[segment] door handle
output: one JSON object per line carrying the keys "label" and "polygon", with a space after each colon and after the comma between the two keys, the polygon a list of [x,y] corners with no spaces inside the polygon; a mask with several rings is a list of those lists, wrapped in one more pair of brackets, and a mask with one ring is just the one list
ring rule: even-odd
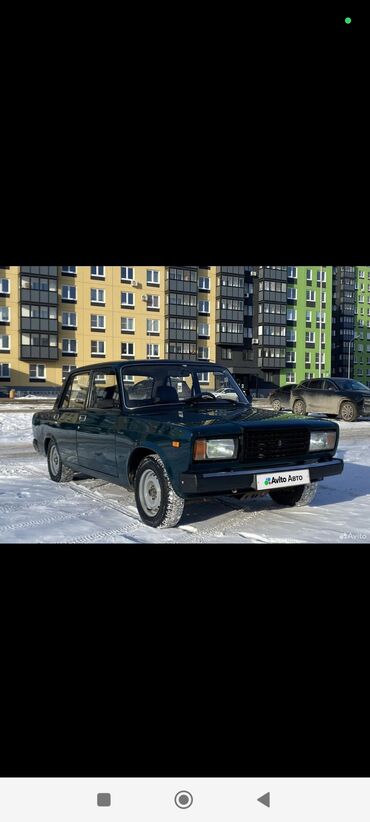
{"label": "door handle", "polygon": [[54,413],[53,415],[53,419],[56,420],[58,420],[60,416],[60,414],[58,413]]}
{"label": "door handle", "polygon": [[79,421],[81,422],[86,420],[86,415],[82,414],[83,415],[79,415]]}

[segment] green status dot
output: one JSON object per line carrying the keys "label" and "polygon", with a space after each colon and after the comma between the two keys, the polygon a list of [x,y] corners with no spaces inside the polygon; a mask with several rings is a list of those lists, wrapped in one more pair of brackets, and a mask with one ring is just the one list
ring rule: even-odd
{"label": "green status dot", "polygon": [[345,23],[348,24],[350,24],[352,21],[350,17],[346,17],[345,19]]}

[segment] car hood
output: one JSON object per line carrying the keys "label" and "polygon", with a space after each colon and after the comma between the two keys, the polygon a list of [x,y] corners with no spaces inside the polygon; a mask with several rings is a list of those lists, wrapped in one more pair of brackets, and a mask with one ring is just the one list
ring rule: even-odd
{"label": "car hood", "polygon": [[321,428],[326,427],[336,427],[336,423],[325,420],[306,419],[291,413],[279,412],[266,409],[257,409],[247,405],[240,410],[234,406],[213,408],[207,407],[189,406],[179,409],[169,409],[165,413],[162,407],[160,414],[156,411],[149,415],[146,411],[146,414],[138,413],[137,418],[146,422],[157,423],[157,412],[165,426],[171,424],[188,429],[192,429],[195,433],[205,429],[215,434],[226,433],[231,430],[235,432],[256,423],[256,427],[265,427],[277,424],[285,427],[295,425]]}

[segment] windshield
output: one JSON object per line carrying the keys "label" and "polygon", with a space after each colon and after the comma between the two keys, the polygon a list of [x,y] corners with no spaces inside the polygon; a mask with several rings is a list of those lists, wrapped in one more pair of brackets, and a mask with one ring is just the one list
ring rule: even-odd
{"label": "windshield", "polygon": [[355,380],[347,379],[342,379],[334,381],[340,389],[345,390],[364,391],[369,391],[369,389],[362,383]]}
{"label": "windshield", "polygon": [[179,363],[167,364],[158,363],[138,366],[131,364],[123,367],[121,371],[125,403],[128,408],[136,408],[150,406],[176,405],[181,406],[203,404],[221,404],[225,407],[236,405],[249,405],[248,400],[237,384],[228,370],[217,366],[208,366],[207,371],[200,371],[199,366]]}

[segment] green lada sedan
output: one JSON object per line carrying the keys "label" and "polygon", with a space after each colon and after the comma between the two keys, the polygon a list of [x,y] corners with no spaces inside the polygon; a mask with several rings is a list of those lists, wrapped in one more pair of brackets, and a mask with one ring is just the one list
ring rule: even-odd
{"label": "green lada sedan", "polygon": [[180,521],[186,500],[228,493],[240,498],[268,493],[276,503],[289,506],[307,505],[314,498],[318,481],[329,475],[340,474],[343,470],[343,461],[335,457],[339,436],[338,424],[324,419],[305,419],[295,415],[253,408],[228,369],[208,362],[158,360],[92,364],[71,372],[52,410],[36,412],[33,416],[34,449],[47,457],[50,479],[56,482],[70,481],[76,471],[112,482],[134,491],[138,510],[143,522],[152,527],[172,528]]}

